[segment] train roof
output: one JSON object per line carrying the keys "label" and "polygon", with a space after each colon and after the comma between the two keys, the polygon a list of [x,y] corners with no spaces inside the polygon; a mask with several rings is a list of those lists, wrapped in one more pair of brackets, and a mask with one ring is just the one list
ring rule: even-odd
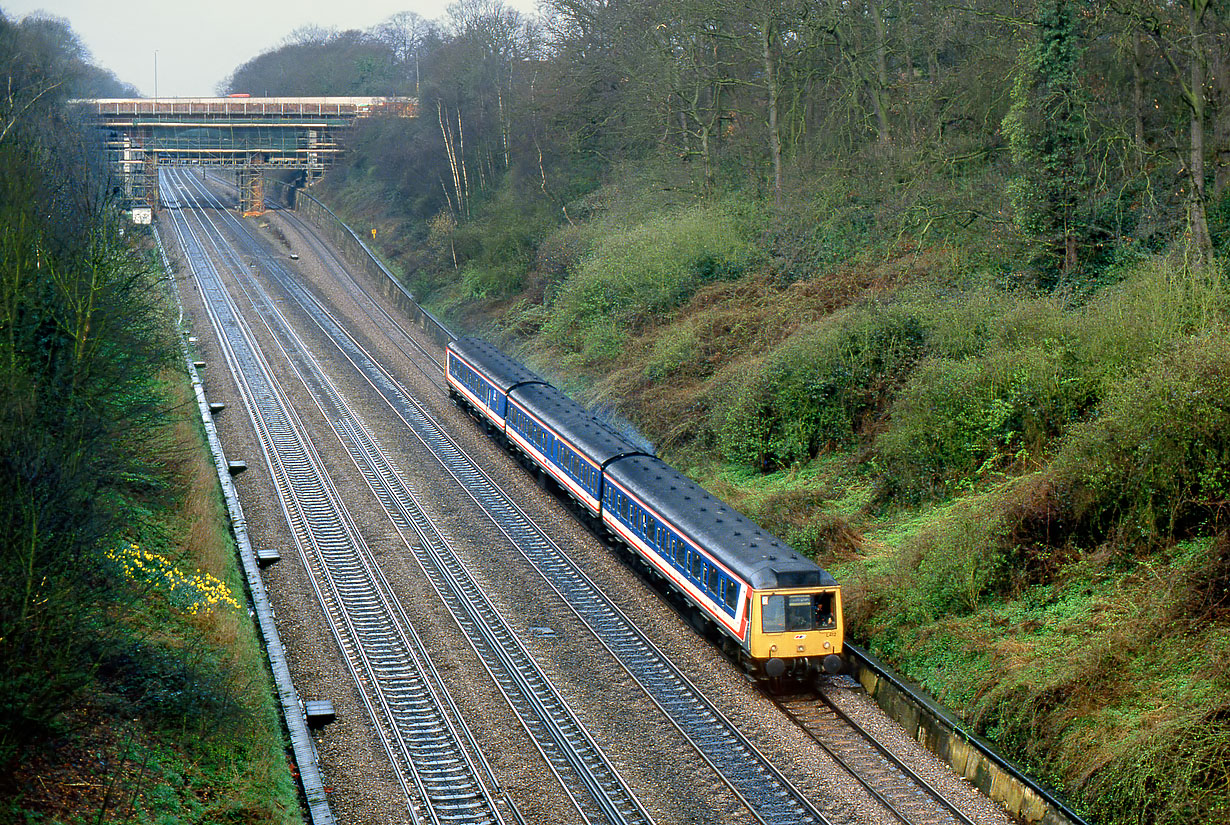
{"label": "train roof", "polygon": [[510,388],[526,382],[545,383],[544,379],[516,360],[504,353],[492,344],[481,339],[470,337],[463,337],[450,342],[448,347],[477,369],[483,376],[506,394]]}
{"label": "train roof", "polygon": [[713,553],[724,564],[758,589],[821,586],[836,586],[836,580],[826,571],[676,470],[655,457],[640,455],[614,460],[607,468],[608,477],[646,503],[689,538]]}
{"label": "train roof", "polygon": [[542,421],[558,435],[570,442],[587,458],[599,466],[618,456],[644,452],[638,446],[609,427],[595,419],[582,407],[555,387],[545,384],[525,384],[510,391],[510,400],[519,404]]}

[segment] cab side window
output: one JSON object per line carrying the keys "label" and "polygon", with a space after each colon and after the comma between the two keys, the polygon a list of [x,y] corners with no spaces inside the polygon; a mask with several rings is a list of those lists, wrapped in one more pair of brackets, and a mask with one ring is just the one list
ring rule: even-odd
{"label": "cab side window", "polygon": [[831,593],[821,593],[816,596],[816,605],[815,624],[817,628],[831,628],[835,626],[836,620],[834,609],[834,595]]}

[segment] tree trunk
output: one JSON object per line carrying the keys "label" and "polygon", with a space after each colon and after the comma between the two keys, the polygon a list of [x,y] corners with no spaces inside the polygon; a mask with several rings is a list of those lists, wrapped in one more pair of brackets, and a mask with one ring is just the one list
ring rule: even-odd
{"label": "tree trunk", "polygon": [[1141,31],[1137,30],[1132,32],[1133,48],[1133,120],[1134,141],[1137,150],[1142,156],[1146,151],[1144,114],[1145,110],[1144,75],[1143,69],[1145,57],[1144,52],[1144,38]]}
{"label": "tree trunk", "polygon": [[1207,221],[1204,179],[1205,175],[1204,144],[1205,83],[1204,56],[1200,46],[1202,18],[1210,0],[1190,0],[1189,31],[1191,46],[1190,107],[1190,146],[1189,169],[1190,179],[1188,213],[1193,258],[1196,263],[1202,264],[1211,259],[1212,243]]}
{"label": "tree trunk", "polygon": [[877,0],[868,0],[867,5],[873,21],[875,32],[875,44],[876,72],[872,92],[873,103],[877,119],[879,142],[883,147],[891,143],[891,132],[884,98],[889,84],[887,65],[887,46],[885,29],[882,15]]}
{"label": "tree trunk", "polygon": [[1213,43],[1211,61],[1212,77],[1210,83],[1213,88],[1214,100],[1213,132],[1214,186],[1212,196],[1215,200],[1220,198],[1230,184],[1230,79],[1227,75],[1230,70],[1230,54],[1224,41],[1219,38]]}
{"label": "tree trunk", "polygon": [[779,115],[779,91],[773,46],[776,35],[775,27],[771,14],[766,13],[763,24],[762,35],[763,56],[767,93],[769,148],[773,169],[773,188],[775,205],[781,207],[783,180],[782,159],[782,149],[778,123]]}

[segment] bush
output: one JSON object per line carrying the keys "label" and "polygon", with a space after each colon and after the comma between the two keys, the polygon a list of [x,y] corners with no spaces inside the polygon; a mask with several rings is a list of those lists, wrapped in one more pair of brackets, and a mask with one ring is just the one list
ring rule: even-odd
{"label": "bush", "polygon": [[797,332],[747,375],[740,375],[736,384],[717,390],[730,394],[726,405],[715,404],[716,413],[712,425],[723,457],[763,472],[804,462],[829,445],[849,445],[864,419],[877,411],[883,397],[904,375],[923,347],[924,336],[919,317],[905,304],[875,304],[837,314]]}
{"label": "bush", "polygon": [[1027,466],[1030,460],[1044,454],[1055,439],[1090,406],[1096,389],[1068,363],[1063,351],[1030,347],[1025,349],[997,351],[979,358],[929,360],[913,373],[892,407],[892,427],[877,443],[888,486],[913,498],[936,494],[957,483],[969,483],[1006,469]]}
{"label": "bush", "polygon": [[1055,461],[1057,495],[1069,503],[1077,531],[1095,541],[1115,535],[1129,544],[1158,541],[1218,529],[1226,525],[1230,495],[1230,339],[1220,332],[1183,341],[1171,352],[1156,359],[1133,382],[1122,384],[1109,396],[1095,419],[1077,428]]}
{"label": "bush", "polygon": [[[698,288],[712,281],[733,277],[742,272],[751,257],[749,220],[729,204],[697,206],[660,215],[626,229],[615,230],[599,240],[573,276],[561,286],[551,318],[542,331],[553,344],[575,352],[586,352],[586,360],[595,361],[612,356],[625,333],[648,325],[687,301]],[[589,343],[595,335],[604,342],[600,347]]]}

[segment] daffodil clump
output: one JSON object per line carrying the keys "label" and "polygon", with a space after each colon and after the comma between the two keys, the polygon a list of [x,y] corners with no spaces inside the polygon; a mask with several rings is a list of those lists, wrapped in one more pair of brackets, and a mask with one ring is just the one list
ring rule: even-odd
{"label": "daffodil clump", "polygon": [[137,544],[129,543],[123,546],[107,551],[107,558],[116,563],[124,577],[135,582],[148,584],[165,592],[171,603],[190,615],[211,612],[218,604],[225,604],[237,610],[240,606],[225,583],[209,573],[198,571],[189,575],[165,557],[141,548]]}

